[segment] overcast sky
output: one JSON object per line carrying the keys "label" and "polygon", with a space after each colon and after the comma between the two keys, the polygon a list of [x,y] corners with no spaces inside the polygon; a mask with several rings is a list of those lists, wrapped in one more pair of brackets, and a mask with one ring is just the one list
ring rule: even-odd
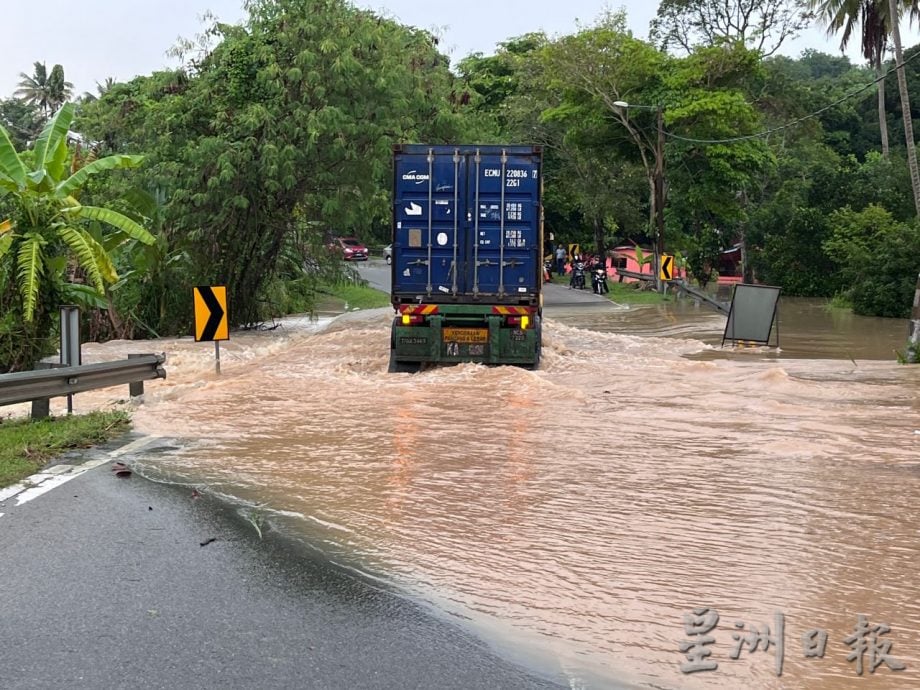
{"label": "overcast sky", "polygon": [[[49,70],[55,62],[64,65],[66,77],[75,85],[75,94],[95,90],[95,84],[113,76],[120,82],[176,63],[164,54],[181,37],[191,37],[201,29],[200,15],[208,9],[224,21],[235,22],[242,18],[241,0],[36,0],[32,2],[3,2],[4,57],[0,65],[0,97],[9,97],[15,89],[21,72],[31,73],[35,60],[46,62]],[[438,30],[443,37],[441,48],[455,61],[472,52],[492,53],[497,41],[541,29],[552,35],[574,32],[577,21],[590,24],[605,7],[603,0],[460,0],[433,2],[426,0],[360,0],[354,4],[377,10],[406,24]],[[626,9],[630,28],[637,37],[647,38],[649,22],[658,6],[655,0],[612,1],[610,7]],[[838,40],[827,40],[822,29],[813,29],[780,52],[796,57],[807,47],[837,55]],[[854,62],[861,63],[857,44],[847,52]],[[905,47],[916,44],[916,34],[904,35]]]}

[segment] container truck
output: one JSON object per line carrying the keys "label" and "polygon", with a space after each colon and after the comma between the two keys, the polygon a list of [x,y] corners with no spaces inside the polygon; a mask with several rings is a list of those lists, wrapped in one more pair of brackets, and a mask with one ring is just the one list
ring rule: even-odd
{"label": "container truck", "polygon": [[396,313],[391,329],[390,372],[415,372],[428,363],[480,362],[538,368],[541,354],[543,273],[542,150],[533,146],[463,145],[401,145],[394,147],[392,274],[391,300]]}

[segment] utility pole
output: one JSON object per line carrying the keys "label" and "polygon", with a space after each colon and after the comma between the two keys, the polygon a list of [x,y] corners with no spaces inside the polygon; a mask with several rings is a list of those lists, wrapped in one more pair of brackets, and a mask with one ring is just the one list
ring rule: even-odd
{"label": "utility pole", "polygon": [[[654,168],[652,172],[653,191],[652,196],[654,229],[655,233],[653,270],[656,288],[659,292],[664,293],[666,284],[660,278],[661,258],[664,252],[664,222],[665,188],[664,131],[663,115],[664,109],[662,103],[654,106],[631,104],[619,100],[612,103],[615,109],[624,113],[630,108],[636,108],[656,111],[656,126],[657,134],[655,144],[652,150],[654,154]],[[644,152],[652,148],[647,138],[640,138],[635,130],[629,129],[637,143]],[[624,114],[623,122],[628,126]]]}
{"label": "utility pole", "polygon": [[664,252],[664,206],[665,202],[664,175],[664,141],[663,108],[660,103],[657,107],[657,139],[655,153],[655,209],[656,231],[655,258],[656,284],[659,292],[663,294],[665,290],[665,285],[661,278],[660,272],[662,259]]}

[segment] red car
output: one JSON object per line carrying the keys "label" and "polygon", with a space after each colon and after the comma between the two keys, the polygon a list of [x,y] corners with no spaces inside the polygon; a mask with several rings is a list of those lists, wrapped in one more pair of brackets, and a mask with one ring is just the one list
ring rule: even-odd
{"label": "red car", "polygon": [[353,237],[341,237],[333,239],[332,246],[333,250],[341,252],[345,261],[366,261],[368,258],[368,249],[357,239]]}

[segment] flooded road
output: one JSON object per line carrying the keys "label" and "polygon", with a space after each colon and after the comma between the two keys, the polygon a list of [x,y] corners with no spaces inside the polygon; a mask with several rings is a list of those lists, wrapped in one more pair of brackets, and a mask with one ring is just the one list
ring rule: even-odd
{"label": "flooded road", "polygon": [[[165,439],[141,470],[155,477],[201,485],[245,503],[254,522],[266,521],[301,537],[336,562],[394,583],[472,628],[510,657],[565,679],[573,687],[741,688],[920,687],[920,387],[920,370],[893,364],[891,349],[903,346],[906,325],[876,319],[828,333],[823,306],[783,300],[779,350],[719,350],[724,318],[689,306],[622,310],[560,307],[547,313],[541,371],[463,365],[408,375],[386,375],[390,314],[387,310],[350,315],[315,333],[309,326],[238,336],[224,346],[220,379],[210,373],[212,349],[183,340],[167,342],[169,380],[148,385],[148,402],[134,413],[136,429]],[[892,641],[889,661],[907,668],[894,673],[884,661],[872,675],[867,651],[862,679],[847,656],[859,613],[892,629],[877,642]],[[719,613],[707,661],[719,664],[713,671],[682,674],[681,642],[701,639],[685,631],[684,616],[702,606]],[[777,677],[773,645],[731,657],[736,622],[770,628],[773,643],[784,641],[783,676]],[[805,658],[802,635],[814,628],[828,633],[824,658]],[[136,343],[86,347],[111,358],[137,349]]]}

